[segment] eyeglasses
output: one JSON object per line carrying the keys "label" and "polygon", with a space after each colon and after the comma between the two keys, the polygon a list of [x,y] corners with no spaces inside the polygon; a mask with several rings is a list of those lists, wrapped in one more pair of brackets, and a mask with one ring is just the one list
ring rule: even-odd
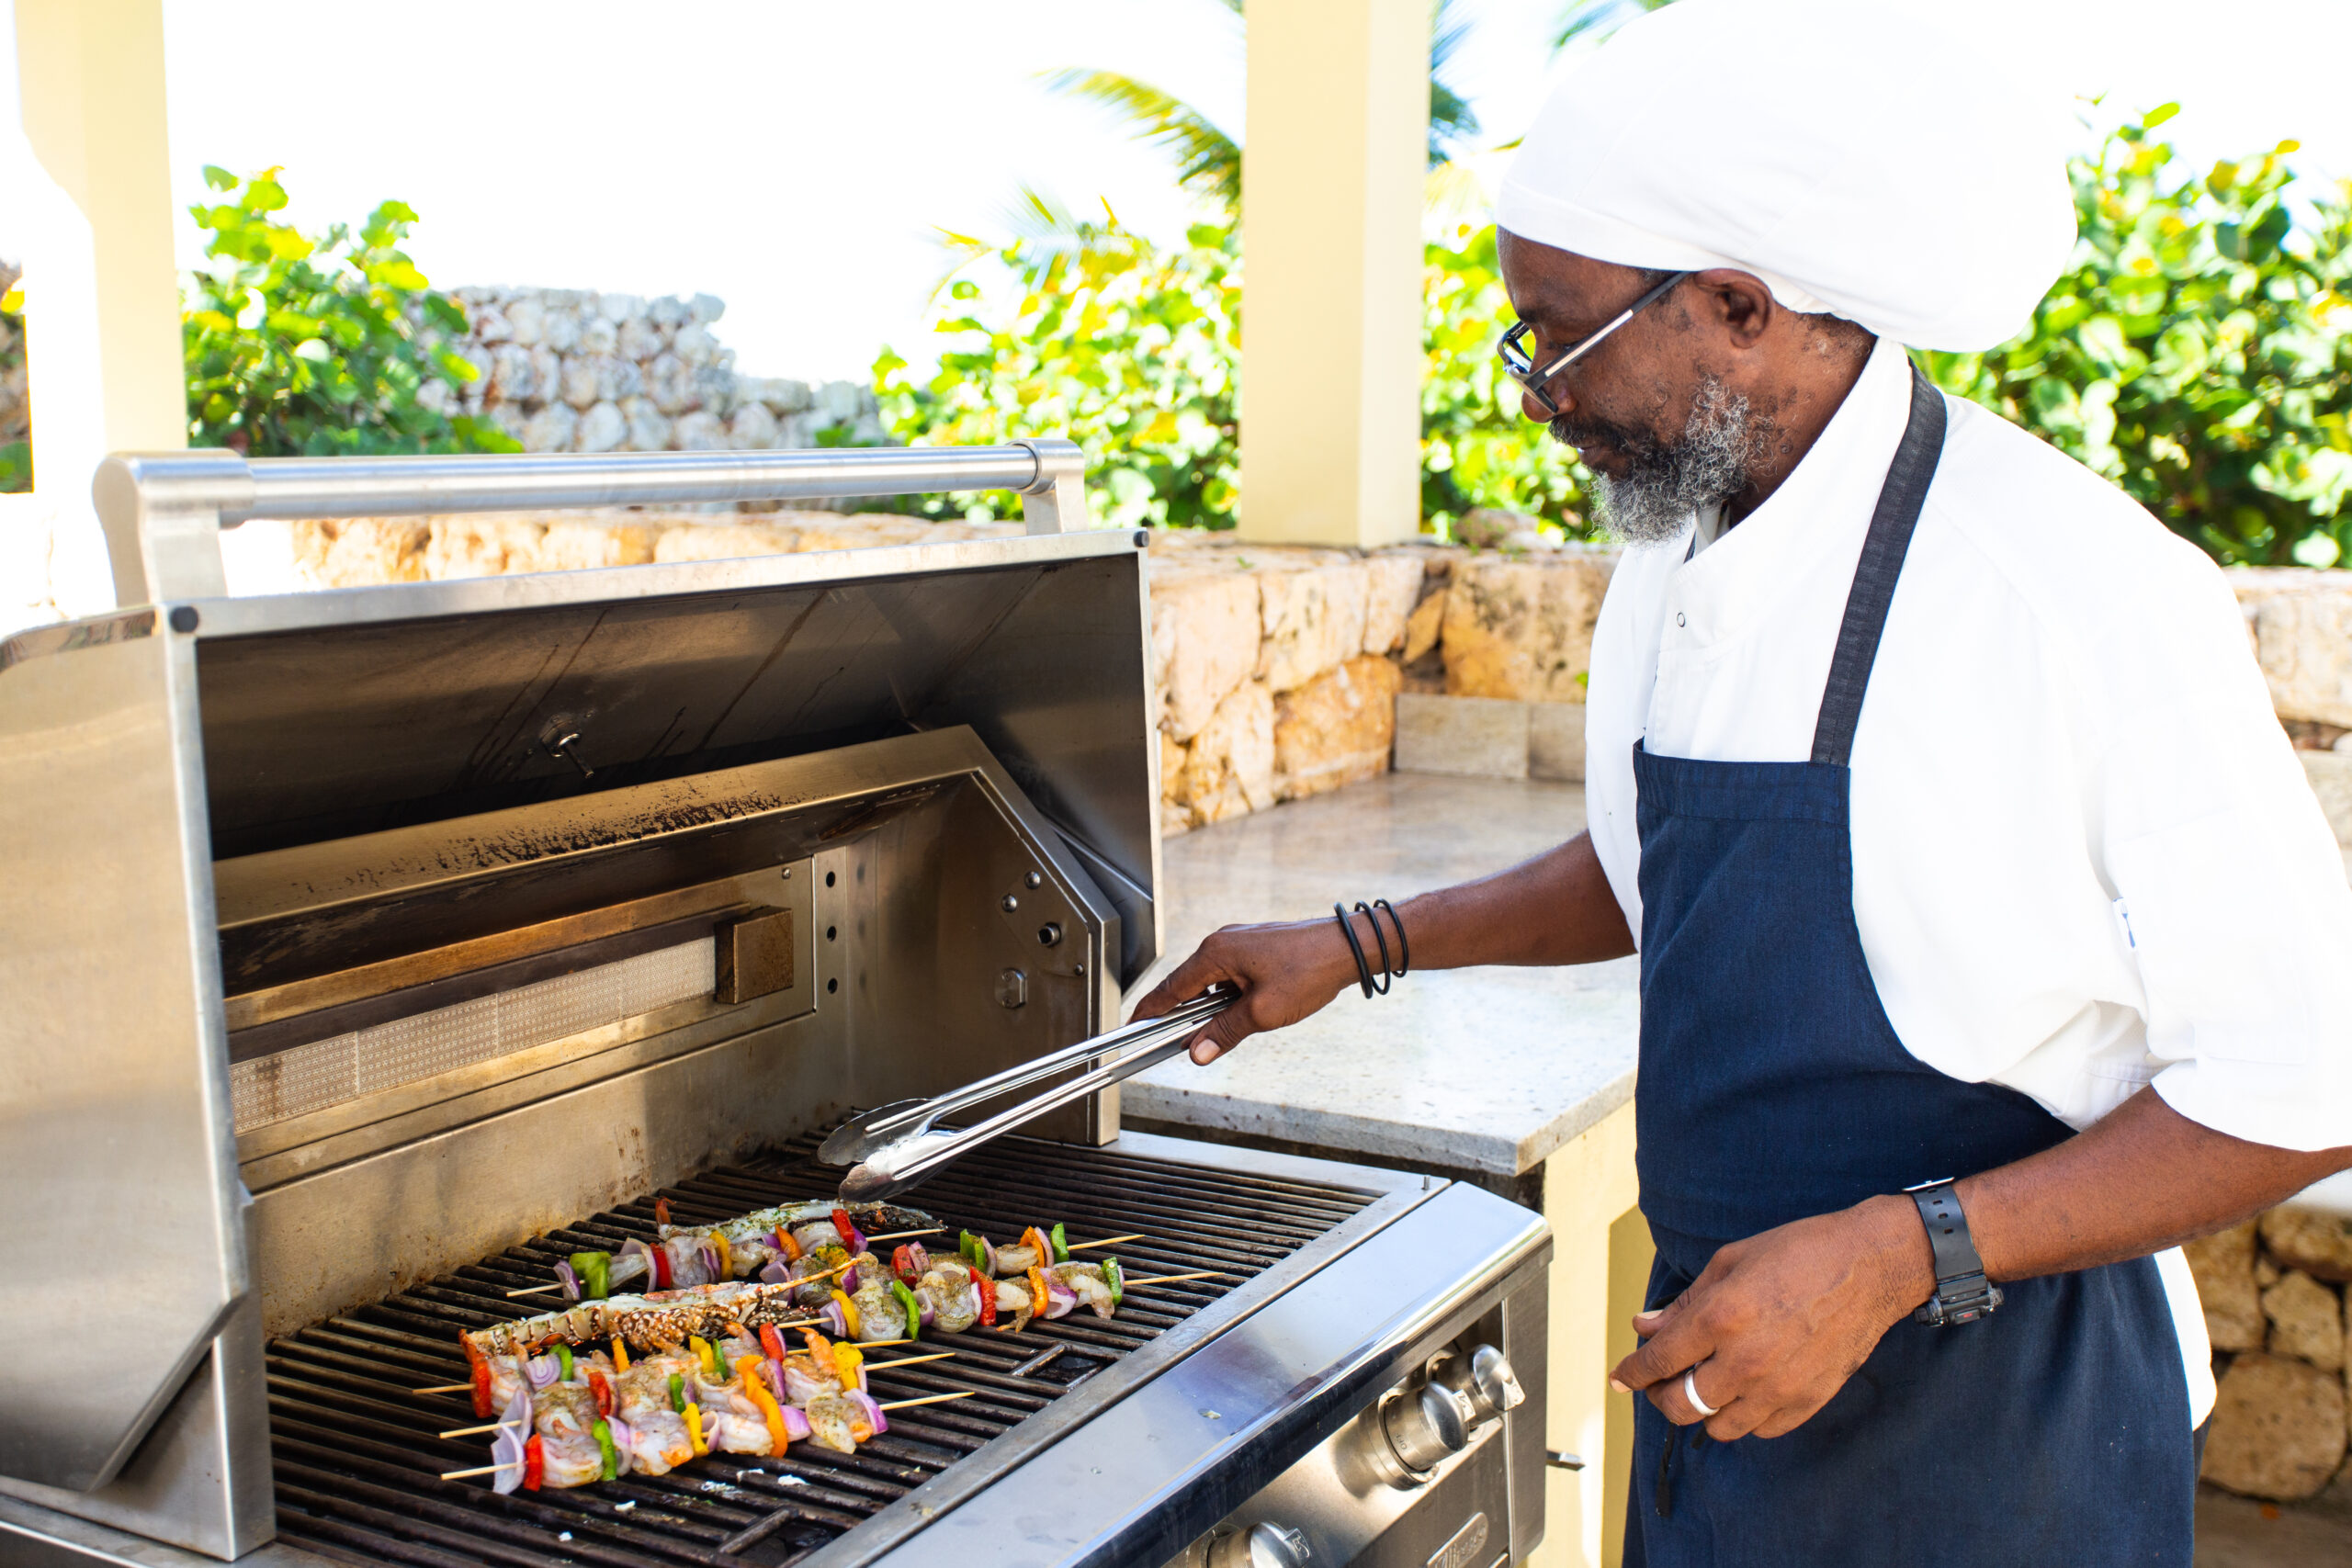
{"label": "eyeglasses", "polygon": [[1518,321],[1502,336],[1497,351],[1510,375],[1539,403],[1548,417],[1559,414],[1558,405],[1545,389],[1552,380],[1691,274],[1688,272],[1674,272],[1603,326],[1540,367],[1535,365],[1526,346],[1534,330],[1528,321]]}

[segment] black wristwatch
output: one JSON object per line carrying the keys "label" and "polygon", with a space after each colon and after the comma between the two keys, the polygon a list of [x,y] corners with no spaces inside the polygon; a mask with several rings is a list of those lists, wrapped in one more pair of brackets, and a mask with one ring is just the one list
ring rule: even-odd
{"label": "black wristwatch", "polygon": [[1931,1244],[1936,1286],[1928,1300],[1913,1314],[1917,1321],[1934,1327],[1966,1323],[1989,1314],[2003,1303],[2003,1292],[1986,1279],[1981,1258],[1974,1245],[1951,1178],[1905,1189],[1916,1203]]}

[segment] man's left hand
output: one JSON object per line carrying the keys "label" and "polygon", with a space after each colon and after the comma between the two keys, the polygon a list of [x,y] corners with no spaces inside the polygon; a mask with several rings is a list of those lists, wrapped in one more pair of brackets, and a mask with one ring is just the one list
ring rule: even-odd
{"label": "man's left hand", "polygon": [[[1749,1435],[1774,1438],[1795,1428],[1826,1404],[1893,1325],[1928,1298],[1934,1287],[1932,1255],[1915,1205],[1906,1196],[1876,1197],[1849,1210],[1794,1222],[1720,1248],[1687,1292],[1659,1310],[1636,1316],[1634,1326],[1647,1341],[1616,1367],[1610,1382],[1620,1390],[1642,1391],[1670,1421],[1685,1427],[1703,1420],[1709,1436],[1725,1441]],[[1704,1417],[1687,1397],[1682,1376],[1695,1367],[1699,1396],[1716,1412]]]}

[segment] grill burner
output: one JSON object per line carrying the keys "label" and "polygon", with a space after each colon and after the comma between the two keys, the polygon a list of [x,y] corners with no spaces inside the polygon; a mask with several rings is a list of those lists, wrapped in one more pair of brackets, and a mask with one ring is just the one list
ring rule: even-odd
{"label": "grill burner", "polygon": [[[464,1379],[458,1332],[547,1310],[549,1297],[505,1298],[503,1291],[548,1281],[554,1263],[575,1249],[616,1250],[628,1237],[653,1237],[653,1194],[383,1302],[334,1317],[272,1343],[267,1359],[279,1538],[337,1562],[444,1568],[552,1563],[782,1565],[808,1555],[1072,1388],[1363,1208],[1375,1194],[1341,1187],[1216,1170],[1104,1150],[1008,1137],[982,1148],[929,1183],[915,1201],[946,1226],[1009,1237],[1027,1224],[1066,1221],[1072,1239],[1144,1233],[1114,1250],[1136,1275],[1228,1269],[1230,1277],[1130,1289],[1115,1319],[1034,1320],[1023,1334],[932,1332],[897,1355],[954,1348],[956,1358],[872,1373],[875,1394],[884,1401],[967,1390],[973,1397],[894,1413],[889,1432],[848,1456],[797,1444],[785,1458],[712,1455],[663,1477],[635,1475],[580,1489],[496,1495],[483,1480],[441,1481],[440,1472],[484,1462],[482,1440],[437,1439],[435,1432],[474,1422],[464,1395],[415,1395],[414,1387]],[[830,1191],[839,1174],[814,1163],[814,1138],[664,1190],[674,1223],[705,1223]]]}

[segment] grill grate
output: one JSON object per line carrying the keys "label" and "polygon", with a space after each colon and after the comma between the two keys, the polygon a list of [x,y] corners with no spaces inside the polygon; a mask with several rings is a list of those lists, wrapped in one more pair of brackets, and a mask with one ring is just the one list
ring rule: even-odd
{"label": "grill grate", "polygon": [[[712,1455],[662,1477],[632,1476],[577,1490],[498,1495],[481,1480],[441,1481],[440,1472],[485,1462],[487,1438],[439,1439],[436,1431],[473,1423],[466,1395],[416,1395],[412,1389],[464,1378],[458,1332],[546,1310],[545,1298],[508,1300],[503,1291],[546,1282],[556,1261],[576,1249],[616,1250],[629,1236],[652,1237],[652,1194],[394,1297],[310,1326],[272,1344],[267,1358],[279,1537],[335,1562],[440,1568],[532,1568],[561,1562],[646,1568],[667,1563],[763,1568],[797,1562],[1363,1207],[1373,1193],[1024,1139],[1004,1139],[980,1149],[907,1198],[945,1224],[1005,1239],[1027,1224],[1065,1221],[1073,1240],[1142,1232],[1145,1238],[1114,1249],[1134,1275],[1224,1269],[1234,1276],[1132,1289],[1114,1319],[1035,1320],[1023,1334],[926,1332],[920,1350],[956,1349],[955,1359],[872,1373],[877,1399],[971,1390],[974,1397],[893,1413],[889,1432],[849,1456],[798,1444],[782,1458]],[[829,1194],[839,1174],[814,1163],[814,1140],[663,1190],[676,1223],[708,1223],[779,1202]]]}

